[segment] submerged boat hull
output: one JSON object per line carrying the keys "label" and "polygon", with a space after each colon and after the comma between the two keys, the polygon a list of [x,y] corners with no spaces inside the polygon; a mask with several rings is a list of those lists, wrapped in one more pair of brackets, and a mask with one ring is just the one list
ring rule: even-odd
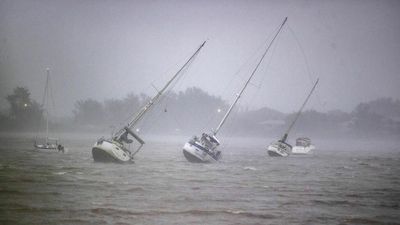
{"label": "submerged boat hull", "polygon": [[267,148],[268,155],[272,157],[286,157],[290,155],[292,148],[289,144],[282,142],[278,141],[269,145]]}
{"label": "submerged boat hull", "polygon": [[102,140],[98,140],[94,145],[92,149],[92,155],[95,162],[107,162],[122,163],[126,163],[133,162],[130,157],[130,153],[124,150],[123,151],[123,146],[119,146],[119,145],[111,141]]}
{"label": "submerged boat hull", "polygon": [[213,155],[209,153],[208,152],[203,146],[196,142],[192,143],[188,142],[183,146],[183,154],[186,159],[190,162],[195,163],[210,163],[217,162],[221,157],[221,153],[219,150],[217,155]]}

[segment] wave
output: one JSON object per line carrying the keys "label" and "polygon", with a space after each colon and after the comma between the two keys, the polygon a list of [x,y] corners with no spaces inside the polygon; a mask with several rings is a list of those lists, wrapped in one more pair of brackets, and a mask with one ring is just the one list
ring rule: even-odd
{"label": "wave", "polygon": [[253,218],[270,219],[276,218],[276,215],[255,213],[246,211],[234,210],[199,210],[195,209],[182,211],[161,211],[157,210],[151,211],[144,211],[140,212],[136,211],[131,211],[126,209],[104,208],[96,208],[89,210],[93,213],[97,214],[114,216],[117,215],[125,215],[144,216],[148,216],[171,215],[200,215],[208,216],[212,215],[225,214],[229,215],[249,217]]}
{"label": "wave", "polygon": [[54,191],[47,191],[49,192],[43,191],[32,191],[18,190],[16,189],[12,190],[8,189],[1,189],[0,187],[0,193],[3,194],[9,194],[18,196],[19,195],[61,195],[62,193]]}
{"label": "wave", "polygon": [[347,224],[355,224],[372,225],[376,225],[374,224],[378,225],[382,224],[382,221],[378,221],[373,219],[367,218],[348,218],[350,219],[345,219],[344,223],[345,222]]}
{"label": "wave", "polygon": [[360,203],[356,203],[352,201],[344,200],[312,200],[313,203],[327,205],[333,206],[340,205],[344,205],[359,206],[364,205]]}
{"label": "wave", "polygon": [[21,203],[7,203],[7,206],[6,204],[4,209],[2,205],[1,207],[0,205],[0,209],[9,211],[24,212],[62,212],[65,210],[61,208],[47,207],[41,207],[23,204]]}
{"label": "wave", "polygon": [[57,175],[63,175],[67,173],[68,172],[62,171],[60,172],[55,172],[52,174]]}
{"label": "wave", "polygon": [[141,187],[134,187],[126,190],[126,191],[130,192],[145,191],[145,189]]}
{"label": "wave", "polygon": [[248,166],[243,168],[245,170],[257,171],[255,170],[258,170],[254,167]]}

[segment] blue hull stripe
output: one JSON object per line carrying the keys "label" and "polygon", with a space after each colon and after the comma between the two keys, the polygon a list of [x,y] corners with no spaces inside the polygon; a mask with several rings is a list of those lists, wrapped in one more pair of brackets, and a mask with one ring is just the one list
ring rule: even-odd
{"label": "blue hull stripe", "polygon": [[213,154],[207,149],[200,145],[194,142],[195,143],[190,143],[193,145],[197,148],[205,152],[214,159],[217,160],[218,160],[217,156]]}

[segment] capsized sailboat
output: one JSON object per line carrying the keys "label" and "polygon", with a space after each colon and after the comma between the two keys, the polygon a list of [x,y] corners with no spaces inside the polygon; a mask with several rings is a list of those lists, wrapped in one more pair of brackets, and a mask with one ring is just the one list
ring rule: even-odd
{"label": "capsized sailboat", "polygon": [[34,145],[35,149],[40,150],[57,150],[60,152],[64,152],[64,146],[62,146],[59,142],[58,138],[50,137],[49,136],[49,119],[50,115],[49,110],[49,103],[51,95],[50,78],[50,70],[48,67],[46,70],[47,77],[46,78],[46,82],[43,99],[43,104],[46,120],[46,130],[45,137],[40,139],[39,140],[36,136],[34,143]]}
{"label": "capsized sailboat", "polygon": [[292,146],[286,142],[290,131],[299,117],[304,107],[308,101],[316,87],[318,83],[319,79],[317,79],[310,92],[302,105],[296,115],[292,122],[286,131],[281,139],[272,143],[267,147],[267,151],[269,155],[269,156],[276,157],[274,156],[281,157],[285,157],[290,155],[292,151]]}
{"label": "capsized sailboat", "polygon": [[197,163],[209,163],[218,161],[221,157],[221,151],[216,149],[220,144],[220,142],[216,136],[225,122],[229,115],[241,96],[248,85],[250,81],[258,69],[264,58],[267,53],[272,45],[272,44],[282,29],[288,18],[285,18],[278,30],[266,49],[256,66],[247,80],[243,87],[237,95],[234,101],[230,106],[228,110],[220,122],[216,129],[211,131],[211,133],[203,133],[199,139],[196,135],[188,141],[183,147],[183,154],[186,159],[190,162]]}
{"label": "capsized sailboat", "polygon": [[[92,149],[92,154],[94,161],[99,162],[117,162],[119,163],[132,162],[135,154],[139,152],[139,151],[145,143],[143,139],[138,136],[132,129],[143,117],[152,107],[156,103],[171,84],[179,75],[183,73],[184,69],[188,67],[198,54],[205,44],[207,42],[203,42],[200,46],[194,53],[185,63],[173,76],[159,92],[146,104],[128,124],[122,128],[114,135],[109,139],[100,138],[94,145]],[[138,143],[138,147],[132,152],[129,148],[133,140],[129,139],[129,135],[133,137]]]}

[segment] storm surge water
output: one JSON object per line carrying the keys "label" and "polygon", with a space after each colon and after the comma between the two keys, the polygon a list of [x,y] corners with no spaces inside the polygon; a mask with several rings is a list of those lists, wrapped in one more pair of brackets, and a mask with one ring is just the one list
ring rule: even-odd
{"label": "storm surge water", "polygon": [[355,142],[351,144],[337,144],[337,142],[315,142],[317,149],[314,154],[305,156],[292,156],[285,158],[271,158],[267,156],[265,140],[251,141],[251,145],[230,142],[223,146],[224,156],[220,163],[208,164],[195,164],[187,162],[182,155],[182,142],[152,141],[146,145],[134,164],[94,163],[91,154],[91,144],[94,140],[72,140],[64,141],[69,150],[67,154],[42,152],[33,150],[31,139],[3,137],[0,142],[0,224],[394,224],[399,223],[400,181],[398,177],[400,170],[400,149],[397,144]]}

